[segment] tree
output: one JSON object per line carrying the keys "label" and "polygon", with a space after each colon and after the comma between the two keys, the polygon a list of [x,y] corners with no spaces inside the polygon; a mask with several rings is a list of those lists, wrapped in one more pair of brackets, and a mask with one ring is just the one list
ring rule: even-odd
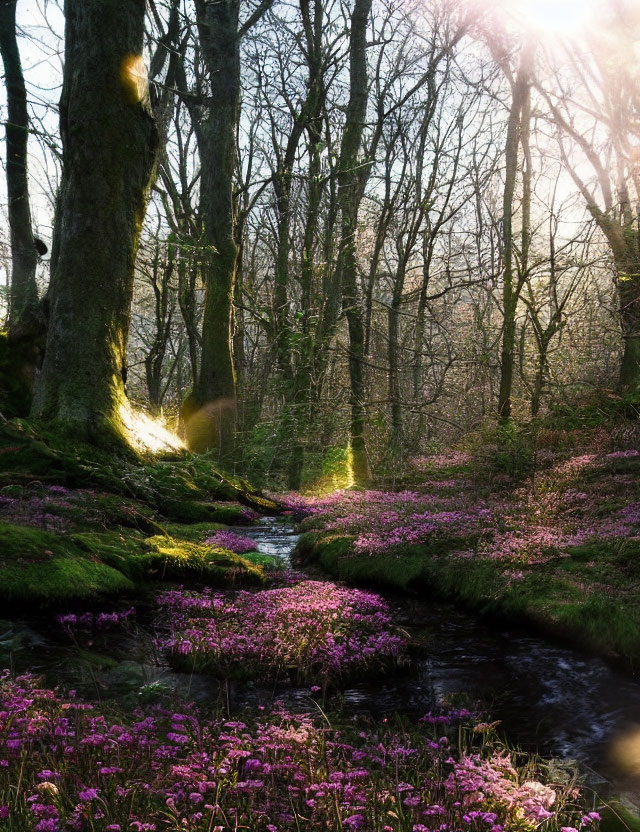
{"label": "tree", "polygon": [[220,458],[229,457],[233,449],[236,420],[236,382],[233,358],[232,321],[237,255],[234,227],[233,187],[236,159],[236,137],[240,108],[240,45],[243,37],[271,6],[274,0],[262,0],[244,22],[240,23],[240,0],[195,0],[199,44],[207,74],[208,90],[196,102],[183,87],[183,94],[192,114],[201,159],[200,210],[203,226],[202,242],[207,254],[203,270],[206,291],[203,315],[201,364],[192,395],[185,402],[184,410],[189,446],[196,450],[216,449]]}
{"label": "tree", "polygon": [[50,315],[45,358],[35,394],[32,415],[62,428],[80,438],[120,435],[120,409],[125,401],[126,355],[136,251],[159,140],[150,102],[143,58],[145,0],[65,0],[65,61],[59,121],[63,146],[63,173],[55,220],[50,297]]}
{"label": "tree", "polygon": [[350,75],[349,98],[340,153],[338,175],[339,189],[338,193],[341,217],[338,269],[341,277],[343,310],[347,319],[349,335],[349,373],[351,392],[351,412],[350,435],[354,478],[357,483],[366,483],[370,475],[365,443],[365,421],[364,352],[365,332],[357,278],[356,234],[361,194],[361,178],[358,166],[367,106],[368,88],[366,54],[366,32],[372,0],[354,0],[351,19],[349,54]]}
{"label": "tree", "polygon": [[[527,38],[522,48],[517,72],[514,79],[506,66],[505,70],[511,86],[511,97],[505,149],[505,175],[503,195],[503,234],[502,247],[503,269],[503,326],[500,368],[500,385],[498,405],[498,419],[501,424],[507,424],[511,418],[511,402],[513,383],[516,329],[516,313],[525,278],[528,263],[531,199],[531,162],[529,145],[531,110],[531,87],[535,46],[534,38]],[[521,149],[524,157],[522,192],[521,246],[517,252],[514,236],[513,222],[515,210],[514,202]]]}
{"label": "tree", "polygon": [[[639,101],[635,76],[632,39],[634,30],[632,5],[622,0],[608,8],[609,17],[591,34],[588,52],[574,44],[569,50],[571,76],[568,81],[556,68],[553,72],[555,89],[542,89],[557,129],[562,158],[590,213],[607,242],[612,257],[619,307],[620,328],[624,344],[618,382],[621,391],[638,391],[640,387],[640,231],[638,223],[640,200],[640,174],[637,145],[639,135],[637,119]],[[585,172],[590,168],[593,178],[593,184]]]}
{"label": "tree", "polygon": [[6,125],[6,137],[7,157],[6,171],[11,248],[12,268],[9,298],[9,310],[8,329],[15,337],[17,331],[31,328],[34,323],[29,321],[37,314],[38,295],[36,282],[37,252],[32,227],[27,168],[27,154],[29,127],[26,89],[16,35],[16,12],[17,0],[0,0],[0,53],[3,62],[7,100],[8,119]]}

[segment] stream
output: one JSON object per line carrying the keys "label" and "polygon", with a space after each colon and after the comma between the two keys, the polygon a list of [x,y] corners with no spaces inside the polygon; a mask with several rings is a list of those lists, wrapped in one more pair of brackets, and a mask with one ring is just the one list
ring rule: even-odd
{"label": "stream", "polygon": [[[640,682],[615,670],[602,660],[550,642],[517,628],[496,626],[455,609],[454,605],[426,600],[388,598],[399,624],[427,634],[426,654],[414,661],[411,672],[353,685],[325,703],[326,708],[340,708],[344,714],[365,714],[382,719],[398,712],[417,717],[450,705],[479,708],[501,722],[512,744],[544,755],[579,761],[590,774],[589,782],[595,789],[607,791],[612,785],[640,805],[640,783],[618,780],[608,761],[612,741],[640,726]],[[63,643],[49,625],[28,619],[0,624],[0,633],[9,623],[19,645],[11,659],[14,669],[41,672],[97,698],[121,687],[123,696],[146,686],[166,685],[195,700],[215,700],[226,709],[268,706],[275,698],[301,710],[312,710],[312,695],[308,688],[273,689],[244,683],[220,683],[206,676],[173,672],[155,652],[152,639],[143,629],[102,633],[84,649]],[[233,529],[256,540],[259,551],[282,558],[287,564],[298,540],[293,528],[281,519],[264,518],[258,526]]]}

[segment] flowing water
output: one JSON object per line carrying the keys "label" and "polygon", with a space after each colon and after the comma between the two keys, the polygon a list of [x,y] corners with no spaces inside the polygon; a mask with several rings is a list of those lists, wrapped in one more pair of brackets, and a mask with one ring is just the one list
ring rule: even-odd
{"label": "flowing water", "polygon": [[[451,604],[390,598],[398,623],[426,635],[425,656],[416,660],[411,672],[354,685],[324,704],[328,707],[340,707],[344,714],[357,713],[383,718],[399,712],[414,716],[454,704],[488,711],[493,719],[501,720],[512,744],[550,756],[577,760],[592,773],[592,784],[598,788],[615,776],[609,764],[609,750],[616,737],[627,735],[640,725],[640,682],[615,670],[603,661],[511,627],[498,627],[455,609]],[[119,691],[129,702],[154,685],[166,685],[198,700],[214,700],[227,709],[268,706],[276,697],[291,706],[310,711],[314,694],[305,688],[268,689],[252,684],[220,684],[205,676],[172,672],[154,651],[152,638],[139,628],[126,635],[105,632],[81,647],[64,645],[55,632],[48,632],[40,621],[13,622],[4,637],[0,623],[0,644],[13,642],[16,649],[10,654],[17,670],[26,668],[52,675],[97,697]],[[260,525],[236,530],[255,539],[260,552],[282,558],[288,566],[297,541],[293,528],[280,519],[266,518]],[[640,788],[633,781],[616,783],[640,802]]]}
{"label": "flowing water", "polygon": [[[486,709],[494,719],[501,720],[511,741],[525,750],[537,751],[545,755],[577,760],[593,772],[592,783],[614,776],[609,760],[611,745],[618,738],[627,735],[640,725],[640,681],[618,672],[602,660],[565,646],[557,645],[515,627],[500,627],[459,611],[450,604],[423,600],[390,599],[399,624],[427,631],[426,657],[417,660],[412,673],[355,685],[342,693],[342,705],[348,711],[383,717],[398,712],[419,716],[454,702]],[[243,531],[255,538],[261,551],[280,556],[288,561],[297,541],[292,529],[269,518],[259,529]],[[307,692],[298,690],[294,695],[303,700]]]}

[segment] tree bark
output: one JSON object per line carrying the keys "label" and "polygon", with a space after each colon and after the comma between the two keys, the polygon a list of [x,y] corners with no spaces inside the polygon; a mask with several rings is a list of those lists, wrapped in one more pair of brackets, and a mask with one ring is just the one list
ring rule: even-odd
{"label": "tree bark", "polygon": [[6,146],[7,150],[6,171],[12,266],[9,296],[9,310],[8,331],[11,336],[26,323],[25,319],[36,314],[38,299],[36,280],[37,252],[33,234],[29,195],[27,165],[27,154],[29,127],[26,91],[16,35],[16,12],[17,0],[0,0],[0,53],[3,62],[7,101]]}
{"label": "tree bark", "polygon": [[623,392],[640,390],[640,232],[632,228],[626,230],[623,251],[619,252],[615,258],[616,263],[618,295],[620,306],[620,315],[624,346],[619,378],[619,388]]}
{"label": "tree bark", "polygon": [[77,438],[100,438],[120,436],[119,409],[125,399],[126,357],[136,251],[145,210],[158,137],[150,105],[143,59],[145,0],[65,0],[65,61],[60,116],[63,151],[63,173],[56,217],[57,256],[50,287],[50,319],[45,358],[35,395],[32,415],[67,430]]}
{"label": "tree bark", "polygon": [[196,130],[201,162],[200,209],[203,226],[203,277],[206,289],[202,327],[202,351],[199,372],[192,395],[184,404],[188,445],[195,451],[215,450],[219,459],[229,457],[232,451],[236,424],[236,380],[233,361],[232,308],[235,281],[236,245],[234,237],[233,186],[236,146],[236,134],[240,102],[240,43],[238,29],[240,2],[236,0],[223,0],[216,2],[197,0],[196,9],[199,38],[210,87],[206,105]]}
{"label": "tree bark", "polygon": [[[522,283],[515,261],[513,224],[514,200],[520,144],[529,131],[529,103],[531,74],[534,49],[533,40],[529,39],[523,46],[517,75],[513,85],[511,106],[508,123],[505,156],[506,169],[503,196],[503,312],[504,318],[501,351],[501,361],[498,418],[500,424],[507,424],[511,418],[516,329],[516,314]],[[523,228],[522,232],[523,254],[528,244],[528,217],[530,209],[530,192],[526,194],[526,181],[523,190]]]}
{"label": "tree bark", "polygon": [[350,91],[339,163],[339,202],[341,214],[341,233],[339,255],[339,268],[342,286],[342,305],[347,319],[349,338],[349,370],[351,394],[350,400],[351,408],[350,437],[353,465],[353,478],[357,484],[365,484],[370,478],[369,466],[365,442],[365,388],[364,377],[365,333],[357,275],[357,261],[356,238],[360,200],[361,182],[358,165],[367,106],[366,32],[372,0],[355,0],[352,12],[349,53],[350,59]]}

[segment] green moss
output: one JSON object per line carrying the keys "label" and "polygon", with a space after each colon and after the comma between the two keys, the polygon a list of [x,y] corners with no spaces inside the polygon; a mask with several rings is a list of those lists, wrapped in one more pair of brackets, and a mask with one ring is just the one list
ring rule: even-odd
{"label": "green moss", "polygon": [[83,532],[72,535],[70,539],[89,556],[96,558],[124,575],[135,583],[139,583],[151,576],[154,567],[149,558],[149,548],[145,543],[145,539],[139,535],[124,535],[117,532]]}
{"label": "green moss", "polygon": [[151,549],[147,561],[156,567],[161,578],[182,577],[190,575],[196,575],[221,585],[237,582],[261,583],[264,579],[262,568],[243,557],[223,548],[207,546],[189,541],[180,540],[167,536],[157,536],[149,539],[145,542]]}
{"label": "green moss", "polygon": [[189,541],[197,542],[201,542],[209,535],[227,527],[223,524],[218,522],[204,522],[189,524],[183,524],[167,522],[163,524],[163,533],[169,536]]}
{"label": "green moss", "polygon": [[85,599],[101,595],[118,594],[133,590],[133,584],[124,574],[89,554],[69,538],[62,538],[41,530],[4,523],[0,523],[0,595],[8,604],[26,600],[38,603],[53,603],[71,599]]}
{"label": "green moss", "polygon": [[241,506],[235,503],[223,504],[192,500],[192,501],[168,499],[162,502],[161,507],[162,513],[175,523],[188,524],[208,524],[211,529],[215,524],[236,525],[244,525],[248,522]]}
{"label": "green moss", "polygon": [[233,503],[222,504],[218,503],[210,506],[210,513],[214,524],[233,525],[246,525],[249,523],[245,511],[241,505]]}
{"label": "green moss", "polygon": [[143,587],[150,580],[184,580],[192,578],[204,579],[210,584],[221,587],[242,584],[261,584],[264,580],[264,567],[273,568],[268,558],[258,555],[246,559],[224,549],[201,545],[192,541],[163,535],[146,538],[139,533],[123,534],[117,531],[83,532],[60,536],[36,528],[0,523],[0,598],[9,603],[29,601],[38,604],[50,604],[130,592]]}
{"label": "green moss", "polygon": [[0,454],[1,460],[0,487],[34,481],[60,484],[73,488],[92,488],[135,499],[163,513],[174,522],[246,522],[237,505],[224,515],[219,502],[239,502],[263,513],[279,513],[280,507],[274,502],[254,492],[246,482],[233,478],[215,468],[209,456],[185,455],[167,460],[142,460],[134,455],[71,440],[40,425],[20,420],[0,425]]}
{"label": "green moss", "polygon": [[285,564],[282,558],[255,551],[242,554],[242,558],[253,564],[260,566],[266,571],[279,571],[284,570]]}
{"label": "green moss", "polygon": [[149,579],[160,580],[183,580],[194,577],[203,578],[219,587],[241,583],[257,584],[263,581],[262,569],[257,565],[225,549],[204,546],[194,541],[165,534],[146,538],[120,535],[108,532],[100,533],[91,532],[74,535],[73,539],[87,551],[136,582],[141,583]]}
{"label": "green moss", "polygon": [[608,801],[604,808],[600,810],[602,820],[599,826],[601,832],[640,832],[640,817],[637,812],[633,812],[616,798]]}

